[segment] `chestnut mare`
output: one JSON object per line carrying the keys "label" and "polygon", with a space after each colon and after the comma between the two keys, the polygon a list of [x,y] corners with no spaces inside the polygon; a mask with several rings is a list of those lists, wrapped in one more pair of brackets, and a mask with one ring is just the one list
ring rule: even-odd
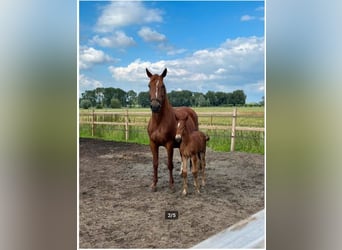
{"label": "chestnut mare", "polygon": [[191,108],[185,107],[173,108],[168,100],[166,89],[163,80],[167,73],[167,69],[165,68],[161,75],[153,74],[147,69],[146,70],[147,75],[150,79],[149,86],[149,91],[150,105],[152,113],[152,116],[149,121],[147,129],[150,141],[150,146],[153,158],[153,167],[154,173],[153,182],[151,186],[152,191],[156,191],[156,186],[158,179],[159,146],[163,146],[166,148],[168,157],[169,181],[170,190],[174,190],[174,182],[172,170],[173,170],[173,148],[179,148],[179,144],[175,140],[177,125],[177,120],[176,116],[182,118],[188,116],[193,121],[192,124],[191,130],[198,130],[198,118],[196,113]]}

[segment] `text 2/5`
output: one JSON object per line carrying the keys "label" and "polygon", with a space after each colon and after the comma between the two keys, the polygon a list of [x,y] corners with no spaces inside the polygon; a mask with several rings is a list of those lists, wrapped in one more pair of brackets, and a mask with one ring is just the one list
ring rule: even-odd
{"label": "text 2/5", "polygon": [[166,211],[165,214],[165,219],[171,220],[178,219],[178,211]]}

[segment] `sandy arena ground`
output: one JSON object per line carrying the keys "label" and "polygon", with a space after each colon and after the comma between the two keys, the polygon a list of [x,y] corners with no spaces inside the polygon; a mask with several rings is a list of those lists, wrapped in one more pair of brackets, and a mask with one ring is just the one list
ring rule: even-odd
{"label": "sandy arena ground", "polygon": [[[206,186],[201,189],[201,195],[194,192],[192,173],[188,174],[189,194],[185,197],[181,195],[182,178],[179,174],[180,164],[179,150],[175,149],[173,162],[174,166],[175,192],[171,192],[168,185],[168,175],[166,150],[161,146],[159,150],[160,156],[158,172],[159,176],[156,193],[149,191],[153,176],[152,157],[149,146],[127,143],[89,139],[80,139],[79,190],[79,244],[80,248],[189,248],[241,220],[264,208],[264,155],[235,152],[231,153],[223,152],[217,152],[207,149],[207,179]],[[178,211],[178,220],[165,220],[165,211]]]}

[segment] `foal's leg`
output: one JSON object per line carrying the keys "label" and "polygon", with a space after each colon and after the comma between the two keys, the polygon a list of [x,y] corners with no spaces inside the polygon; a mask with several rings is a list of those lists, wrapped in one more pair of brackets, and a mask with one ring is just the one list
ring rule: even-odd
{"label": "foal's leg", "polygon": [[[200,152],[197,154],[198,158],[198,163],[199,161],[198,166],[198,170],[200,173],[204,173],[201,171],[203,170],[202,161],[202,153]],[[202,177],[203,179],[203,174]],[[194,184],[195,186],[195,183]]]}
{"label": "foal's leg", "polygon": [[166,146],[168,157],[168,161],[169,177],[169,186],[171,190],[174,190],[174,185],[173,172],[172,174],[173,168],[173,142],[172,140],[170,144],[169,142]]}
{"label": "foal's leg", "polygon": [[205,178],[206,180],[205,175],[205,169],[206,165],[205,152],[203,153],[201,153],[201,158],[200,162],[201,160],[202,172],[202,186],[205,186]]}
{"label": "foal's leg", "polygon": [[181,150],[179,150],[181,158],[181,167],[179,173],[179,175],[182,175],[183,166],[182,155],[180,151]]}
{"label": "foal's leg", "polygon": [[198,176],[198,169],[199,159],[197,154],[196,154],[191,157],[192,165],[192,172],[194,179],[194,185],[197,192],[198,193],[200,193],[199,189]]}
{"label": "foal's leg", "polygon": [[185,195],[187,194],[187,159],[186,157],[182,156],[182,164],[183,168],[182,169],[183,185],[183,189],[182,194]]}
{"label": "foal's leg", "polygon": [[[182,175],[183,163],[183,161],[181,161],[181,166],[180,170],[179,175]],[[190,170],[193,168],[191,167],[192,165],[190,157],[188,160],[190,166]],[[181,157],[182,157],[182,156],[180,153]]]}
{"label": "foal's leg", "polygon": [[158,171],[159,151],[159,147],[152,141],[150,141],[150,146],[153,158],[153,169],[154,171],[153,182],[151,186],[151,190],[154,191],[156,191],[156,186],[158,179]]}

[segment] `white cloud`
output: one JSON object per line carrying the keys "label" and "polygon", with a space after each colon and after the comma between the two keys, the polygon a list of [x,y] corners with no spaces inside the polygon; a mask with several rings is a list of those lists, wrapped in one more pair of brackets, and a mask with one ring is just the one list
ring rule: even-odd
{"label": "white cloud", "polygon": [[[191,55],[185,57],[172,60],[162,60],[153,62],[137,59],[125,67],[116,67],[110,66],[109,70],[112,76],[123,89],[134,86],[136,91],[147,91],[147,78],[145,68],[148,68],[151,72],[160,74],[166,66],[168,69],[168,74],[166,79],[168,91],[175,90],[179,88],[205,92],[210,89],[218,89],[222,91],[230,92],[237,89],[244,89],[256,93],[261,93],[258,89],[263,87],[263,81],[257,82],[264,77],[264,37],[241,37],[234,39],[227,39],[220,47],[212,49],[205,49],[196,51]],[[260,84],[256,87],[249,87],[249,83],[256,83]]]}
{"label": "white cloud", "polygon": [[173,56],[174,55],[185,53],[187,50],[185,49],[175,49],[172,47],[171,46],[169,50],[168,48],[167,55]]}
{"label": "white cloud", "polygon": [[161,42],[166,41],[166,36],[163,34],[157,32],[157,31],[150,29],[152,28],[147,27],[143,27],[139,30],[138,34],[144,41],[149,42]]}
{"label": "white cloud", "polygon": [[138,32],[138,35],[146,42],[156,42],[157,44],[157,48],[160,50],[165,51],[167,55],[171,56],[181,54],[187,51],[186,49],[178,49],[176,48],[172,45],[167,42],[167,39],[165,35],[158,32],[150,28],[145,26],[146,27],[142,27]]}
{"label": "white cloud", "polygon": [[246,88],[249,90],[253,91],[254,92],[264,92],[265,87],[264,80],[258,80],[258,81],[254,83],[246,84]]}
{"label": "white cloud", "polygon": [[103,87],[103,85],[100,81],[93,79],[90,78],[82,74],[80,74],[79,79],[79,83],[80,89],[90,89],[88,90],[94,89],[99,87]]}
{"label": "white cloud", "polygon": [[264,6],[259,6],[261,7],[258,7],[254,10],[257,11],[264,11]]}
{"label": "white cloud", "polygon": [[222,48],[227,49],[235,53],[239,53],[243,54],[245,53],[249,53],[252,51],[264,51],[264,39],[265,38],[261,37],[251,36],[253,37],[239,37],[235,39],[227,39],[221,46]]}
{"label": "white cloud", "polygon": [[80,69],[87,69],[91,67],[95,64],[99,64],[107,62],[111,62],[115,60],[114,59],[104,53],[103,51],[94,49],[95,48],[85,46],[81,46],[80,48],[79,59],[79,65]]}
{"label": "white cloud", "polygon": [[240,20],[243,21],[248,21],[256,19],[256,18],[257,17],[248,15],[244,15],[242,16],[241,16]]}
{"label": "white cloud", "polygon": [[181,48],[182,49],[178,49],[171,45],[166,42],[162,42],[160,43],[159,43],[157,47],[158,47],[158,49],[165,51],[167,55],[172,56],[182,54],[188,50]]}
{"label": "white cloud", "polygon": [[254,14],[257,14],[255,15],[245,15],[241,16],[240,21],[244,21],[243,22],[255,20],[264,21],[264,17],[262,16],[258,16],[261,14],[259,13],[264,11],[264,7],[262,6],[255,8],[254,11],[255,12],[259,12]]}
{"label": "white cloud", "polygon": [[108,5],[104,8],[100,16],[97,21],[96,25],[95,30],[99,32],[109,32],[115,29],[126,26],[134,24],[141,24],[155,22],[163,22],[162,11],[158,9],[149,9],[144,6],[142,2],[136,1],[113,1]]}
{"label": "white cloud", "polygon": [[227,71],[225,70],[227,69],[222,68],[220,68],[216,70],[215,73],[217,74],[221,74]]}
{"label": "white cloud", "polygon": [[101,37],[97,35],[93,37],[90,41],[90,43],[93,43],[103,47],[120,48],[124,48],[135,45],[136,44],[133,38],[132,37],[128,37],[123,31],[115,31],[113,35]]}
{"label": "white cloud", "polygon": [[119,67],[109,66],[109,68],[108,68],[112,75],[115,80],[121,81],[136,82],[140,81],[146,77],[146,73],[145,69],[148,68],[153,72],[156,72],[165,67],[165,63],[162,61],[158,61],[160,62],[153,63],[146,61],[141,61],[141,59],[137,59],[131,63],[126,67]]}

